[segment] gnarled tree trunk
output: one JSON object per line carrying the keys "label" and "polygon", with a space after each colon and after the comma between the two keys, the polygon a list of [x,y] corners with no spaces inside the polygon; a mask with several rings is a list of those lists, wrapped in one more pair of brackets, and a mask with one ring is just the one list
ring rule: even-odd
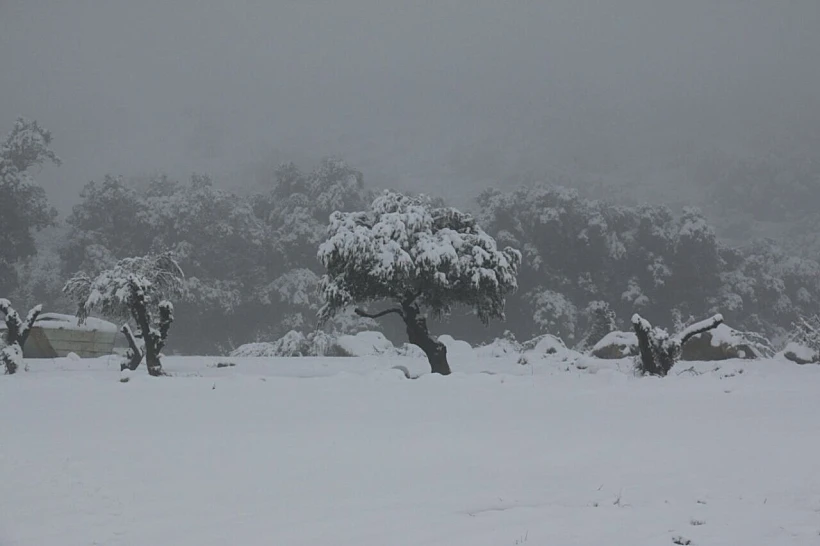
{"label": "gnarled tree trunk", "polygon": [[444,344],[432,338],[427,327],[426,319],[420,315],[418,307],[412,306],[405,306],[403,309],[403,318],[405,323],[409,341],[423,350],[426,355],[431,366],[431,372],[443,375],[449,375],[451,372],[447,358],[447,350]]}
{"label": "gnarled tree trunk", "polygon": [[406,326],[409,342],[421,348],[427,357],[431,367],[431,372],[448,376],[451,372],[447,358],[447,350],[444,344],[436,340],[430,335],[425,318],[420,313],[419,307],[412,303],[403,303],[401,308],[393,308],[374,314],[367,313],[361,309],[355,309],[355,313],[360,316],[375,319],[393,313],[401,316]]}

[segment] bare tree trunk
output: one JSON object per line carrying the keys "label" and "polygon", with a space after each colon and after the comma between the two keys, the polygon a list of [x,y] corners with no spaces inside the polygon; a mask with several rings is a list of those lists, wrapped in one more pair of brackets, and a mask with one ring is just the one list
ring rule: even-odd
{"label": "bare tree trunk", "polygon": [[132,286],[132,299],[131,303],[132,309],[132,313],[139,329],[141,337],[144,343],[144,353],[147,369],[150,376],[161,376],[163,373],[158,348],[159,334],[152,331],[150,324],[150,314],[147,308],[144,296],[137,286]]}
{"label": "bare tree trunk", "polygon": [[449,375],[451,372],[447,358],[447,350],[444,344],[432,338],[427,327],[426,319],[420,315],[418,307],[412,305],[403,307],[403,315],[409,340],[413,344],[419,347],[423,350],[427,357],[431,367],[431,372],[443,375]]}
{"label": "bare tree trunk", "polygon": [[406,301],[401,308],[391,308],[375,314],[370,314],[360,309],[355,309],[355,313],[360,316],[375,319],[392,313],[400,315],[405,323],[409,341],[423,350],[431,367],[431,372],[448,376],[451,372],[447,358],[447,350],[444,344],[432,338],[427,327],[426,320],[420,313],[418,306],[412,303],[412,299]]}
{"label": "bare tree trunk", "polygon": [[124,334],[129,345],[129,350],[126,356],[127,360],[121,364],[121,371],[127,369],[133,371],[137,369],[143,357],[143,354],[138,345],[132,331],[127,324],[122,326],[121,331]]}

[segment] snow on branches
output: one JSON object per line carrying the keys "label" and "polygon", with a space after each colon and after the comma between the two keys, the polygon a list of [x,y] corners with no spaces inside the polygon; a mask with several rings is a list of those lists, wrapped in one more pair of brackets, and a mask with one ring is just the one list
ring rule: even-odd
{"label": "snow on branches", "polygon": [[331,215],[327,240],[320,245],[318,256],[328,273],[320,280],[320,289],[326,302],[320,313],[323,318],[328,318],[349,304],[388,300],[398,303],[417,303],[428,307],[435,314],[448,313],[454,304],[464,304],[473,308],[481,320],[486,323],[492,318],[503,318],[504,296],[517,289],[517,274],[521,259],[521,253],[512,248],[498,249],[494,240],[479,227],[471,216],[452,208],[434,208],[426,196],[413,197],[394,192],[386,191],[374,200],[369,211],[350,213],[335,212]]}
{"label": "snow on branches", "polygon": [[430,336],[421,308],[425,307],[435,315],[447,314],[456,303],[470,307],[485,324],[492,318],[503,318],[505,296],[517,289],[517,274],[521,259],[520,251],[510,248],[498,250],[495,240],[484,232],[471,216],[452,208],[437,207],[425,196],[413,197],[394,192],[386,191],[375,199],[367,211],[349,213],[335,212],[331,215],[327,240],[319,246],[318,258],[328,272],[319,281],[320,290],[325,302],[319,313],[323,322],[353,303],[389,301],[396,306],[373,315],[357,308],[358,316],[374,319],[389,314],[398,314],[405,323],[410,342],[420,347],[427,354],[433,373],[450,374],[450,369],[446,357],[446,347]]}
{"label": "snow on branches", "polygon": [[[111,268],[103,271],[92,279],[82,272],[69,280],[64,289],[65,293],[78,303],[77,315],[81,323],[95,310],[108,317],[135,320],[139,333],[134,335],[127,323],[121,329],[129,344],[129,353],[123,367],[135,370],[144,356],[150,375],[162,375],[160,353],[164,347],[170,327],[174,319],[173,306],[166,298],[181,295],[184,273],[170,253],[140,257],[128,258],[119,261]],[[143,348],[139,347],[135,338],[143,339]],[[156,325],[152,319],[153,315],[158,316]]]}

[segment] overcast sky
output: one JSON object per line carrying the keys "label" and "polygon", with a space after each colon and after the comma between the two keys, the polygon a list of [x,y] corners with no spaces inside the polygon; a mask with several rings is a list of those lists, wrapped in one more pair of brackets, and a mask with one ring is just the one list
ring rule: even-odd
{"label": "overcast sky", "polygon": [[0,130],[5,133],[19,114],[35,118],[54,132],[54,146],[65,165],[39,173],[52,199],[65,208],[85,182],[108,173],[128,174],[164,170],[180,177],[191,171],[230,173],[277,150],[285,157],[316,159],[325,154],[343,154],[372,181],[426,187],[455,173],[473,173],[478,182],[529,168],[554,168],[581,175],[638,172],[641,165],[689,146],[743,150],[816,127],[820,119],[820,0],[542,0],[538,1],[256,0],[0,0]]}

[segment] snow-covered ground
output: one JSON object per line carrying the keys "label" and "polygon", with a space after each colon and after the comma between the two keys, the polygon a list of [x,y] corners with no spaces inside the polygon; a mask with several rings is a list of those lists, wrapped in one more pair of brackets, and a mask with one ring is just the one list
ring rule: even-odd
{"label": "snow-covered ground", "polygon": [[[115,361],[64,359],[28,362],[29,371],[0,378],[0,546],[147,545],[308,545],[631,546],[680,544],[741,546],[818,545],[820,534],[820,368],[775,360],[680,364],[667,379],[639,378],[628,373],[628,363],[529,356],[527,365],[517,364],[517,356],[461,360],[453,357],[450,377],[424,375],[412,381],[391,366],[405,365],[413,375],[425,371],[425,361],[408,357],[323,358],[166,358],[170,378],[150,378],[142,368],[123,384]],[[237,365],[217,368],[218,361]]]}

